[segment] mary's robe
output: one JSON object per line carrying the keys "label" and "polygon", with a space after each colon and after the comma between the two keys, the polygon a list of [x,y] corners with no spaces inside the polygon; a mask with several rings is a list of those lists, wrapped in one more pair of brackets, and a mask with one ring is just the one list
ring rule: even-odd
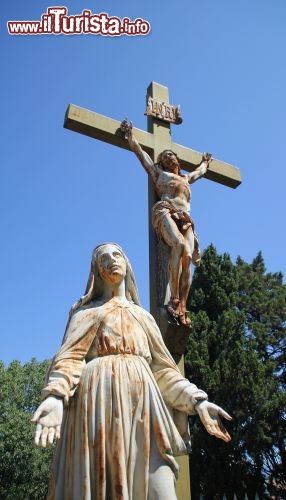
{"label": "mary's robe", "polygon": [[194,407],[198,400],[206,399],[206,394],[182,376],[165,346],[158,328],[152,316],[140,307],[121,299],[114,298],[102,306],[90,306],[75,313],[70,322],[64,343],[52,363],[46,387],[43,391],[43,397],[54,395],[64,398],[65,408],[60,440],[57,445],[48,498],[55,500],[148,500],[149,467],[152,454],[158,454],[176,475],[178,468],[174,456],[186,453],[186,445],[174,422],[177,421],[184,439],[187,435],[186,414],[195,414]]}

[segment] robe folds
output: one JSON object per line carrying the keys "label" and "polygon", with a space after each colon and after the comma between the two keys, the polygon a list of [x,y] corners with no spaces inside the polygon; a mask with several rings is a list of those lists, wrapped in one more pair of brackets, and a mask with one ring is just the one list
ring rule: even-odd
{"label": "robe folds", "polygon": [[207,395],[182,376],[166,347],[153,317],[139,306],[119,298],[114,298],[103,305],[92,304],[84,307],[74,314],[69,324],[63,345],[52,361],[46,384],[42,394],[44,398],[53,395],[63,398],[65,406],[60,438],[56,448],[49,490],[48,500],[148,500],[149,468],[152,454],[156,454],[177,475],[178,467],[174,457],[186,453],[186,443],[188,436],[186,414],[195,414],[194,406],[200,400],[206,399]]}

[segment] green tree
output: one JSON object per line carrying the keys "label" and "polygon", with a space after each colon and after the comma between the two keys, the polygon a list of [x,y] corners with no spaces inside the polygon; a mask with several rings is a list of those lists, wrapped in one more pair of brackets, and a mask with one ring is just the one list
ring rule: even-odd
{"label": "green tree", "polygon": [[227,425],[233,437],[231,444],[219,442],[204,432],[196,419],[192,421],[193,449],[191,459],[192,498],[197,499],[201,493],[208,500],[221,497],[225,492],[231,500],[235,491],[239,499],[244,497],[245,490],[252,499],[256,492],[263,498],[267,498],[266,487],[279,498],[285,498],[280,489],[286,487],[286,457],[285,453],[286,419],[285,409],[286,397],[285,384],[286,290],[281,273],[266,273],[261,252],[249,265],[239,258],[234,266],[228,254],[218,255],[214,247],[210,246],[204,253],[201,266],[197,269],[193,279],[191,307],[194,326],[189,337],[186,359],[186,374],[199,386],[207,389],[210,399],[224,407],[235,418]]}
{"label": "green tree", "polygon": [[33,443],[34,426],[31,422],[31,417],[39,403],[40,395],[48,365],[48,361],[38,362],[34,359],[22,366],[18,361],[14,361],[6,368],[0,361],[0,498],[7,500],[44,500],[46,496],[52,449],[46,449],[36,448]]}

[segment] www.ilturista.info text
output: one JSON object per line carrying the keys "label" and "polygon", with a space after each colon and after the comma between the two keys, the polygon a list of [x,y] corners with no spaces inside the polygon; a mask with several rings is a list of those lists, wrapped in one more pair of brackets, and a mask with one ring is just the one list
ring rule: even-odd
{"label": "www.ilturista.info text", "polygon": [[7,21],[8,32],[12,35],[20,35],[63,34],[67,35],[80,34],[88,34],[108,36],[117,36],[126,35],[130,36],[141,35],[146,35],[150,32],[151,26],[147,21],[137,18],[132,23],[128,17],[121,19],[115,16],[109,17],[107,13],[94,14],[88,9],[83,10],[81,15],[67,15],[68,11],[67,7],[49,7],[46,13],[41,15],[41,21]]}

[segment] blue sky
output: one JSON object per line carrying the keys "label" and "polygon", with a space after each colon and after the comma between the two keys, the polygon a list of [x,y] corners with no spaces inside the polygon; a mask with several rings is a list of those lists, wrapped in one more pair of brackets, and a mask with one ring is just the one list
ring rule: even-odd
{"label": "blue sky", "polygon": [[195,220],[202,250],[212,242],[220,253],[228,252],[234,261],[238,255],[249,262],[262,250],[268,271],[282,271],[286,276],[285,253],[285,145],[286,33],[285,29],[286,5],[285,0],[242,0],[238,2],[226,0],[183,0],[177,3],[165,1],[68,1],[64,3],[71,16],[89,8],[95,15],[105,11],[111,16],[145,19],[151,24],[151,32],[146,36],[116,38],[90,35],[10,36],[5,23],[10,20],[39,20],[51,4],[42,0],[26,3],[16,0],[2,5],[1,47],[1,196],[1,344],[0,357],[6,364],[16,358],[24,362],[35,356],[39,360],[51,357],[60,344],[70,305],[83,293],[87,279],[92,248],[101,241],[115,241],[122,245],[133,264],[143,305],[148,309],[148,264],[147,177],[141,166],[131,153],[63,129],[63,121],[67,104],[72,103],[120,120],[128,116],[137,128],[146,129],[145,104],[146,87],[153,80],[169,87],[171,103],[181,105],[183,124],[172,128],[173,141],[200,151],[211,151],[214,156],[241,168],[242,185],[234,190],[203,179],[193,185],[192,214]]}

